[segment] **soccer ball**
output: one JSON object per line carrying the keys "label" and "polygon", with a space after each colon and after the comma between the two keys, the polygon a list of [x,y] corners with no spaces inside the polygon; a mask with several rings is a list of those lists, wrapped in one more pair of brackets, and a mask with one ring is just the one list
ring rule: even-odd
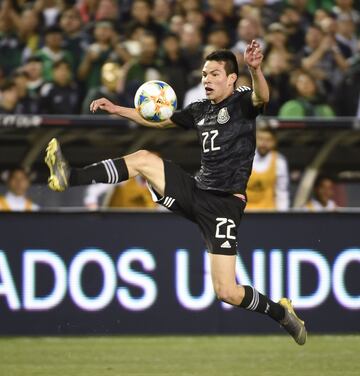
{"label": "soccer ball", "polygon": [[135,107],[141,116],[145,119],[152,122],[159,122],[170,118],[176,109],[177,105],[177,100],[175,92],[170,85],[162,81],[156,80],[145,82],[145,83],[139,87],[135,95],[134,102]]}

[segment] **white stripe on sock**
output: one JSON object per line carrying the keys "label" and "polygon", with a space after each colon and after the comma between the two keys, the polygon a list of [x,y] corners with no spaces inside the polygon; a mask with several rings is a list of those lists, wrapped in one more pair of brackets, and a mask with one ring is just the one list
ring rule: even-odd
{"label": "white stripe on sock", "polygon": [[115,175],[115,179],[114,183],[117,183],[119,181],[119,177],[118,172],[114,163],[113,160],[110,159],[109,162],[113,169],[113,171]]}
{"label": "white stripe on sock", "polygon": [[174,198],[171,198],[169,203],[168,205],[169,209],[171,207],[175,200]]}
{"label": "white stripe on sock", "polygon": [[168,202],[170,199],[170,197],[166,196],[164,202],[164,206],[168,207],[167,206]]}
{"label": "white stripe on sock", "polygon": [[259,301],[259,295],[257,291],[257,290],[252,287],[253,291],[253,298],[250,304],[247,308],[247,309],[251,310],[255,310],[257,308]]}
{"label": "white stripe on sock", "polygon": [[109,160],[105,160],[105,162],[108,168],[111,175],[111,180],[108,182],[111,184],[115,183],[115,175],[112,168],[111,163],[110,165]]}
{"label": "white stripe on sock", "polygon": [[106,170],[108,177],[108,183],[111,183],[111,177],[109,169],[106,163],[106,161],[102,161],[101,164],[102,162]]}

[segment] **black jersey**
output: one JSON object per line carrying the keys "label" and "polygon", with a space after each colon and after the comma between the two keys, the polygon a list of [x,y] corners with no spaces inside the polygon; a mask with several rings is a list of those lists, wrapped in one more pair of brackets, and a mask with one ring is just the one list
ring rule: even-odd
{"label": "black jersey", "polygon": [[193,128],[197,129],[201,150],[201,166],[195,177],[198,188],[205,190],[215,190],[230,193],[240,193],[245,194],[247,183],[251,173],[256,144],[255,131],[255,119],[261,108],[254,107],[251,98],[252,91],[249,87],[241,86],[231,95],[220,103],[213,104],[207,99],[192,103],[183,110],[175,112],[171,118],[175,124],[187,129]]}

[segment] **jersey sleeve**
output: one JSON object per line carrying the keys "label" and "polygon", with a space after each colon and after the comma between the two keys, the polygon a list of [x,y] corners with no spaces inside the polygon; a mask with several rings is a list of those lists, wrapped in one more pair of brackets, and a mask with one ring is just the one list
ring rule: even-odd
{"label": "jersey sleeve", "polygon": [[185,108],[181,110],[175,111],[173,115],[171,117],[171,121],[176,125],[181,127],[185,129],[191,129],[195,128],[194,109],[194,103],[192,103]]}
{"label": "jersey sleeve", "polygon": [[240,94],[240,104],[241,110],[245,117],[251,119],[253,119],[261,113],[263,112],[264,106],[259,106],[261,107],[254,106],[252,100],[252,96],[253,90],[250,88],[246,86],[240,86],[240,87],[236,89]]}

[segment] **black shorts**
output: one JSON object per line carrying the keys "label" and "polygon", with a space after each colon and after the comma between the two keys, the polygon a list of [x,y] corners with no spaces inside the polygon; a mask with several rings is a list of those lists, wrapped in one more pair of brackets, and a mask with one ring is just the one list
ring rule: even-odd
{"label": "black shorts", "polygon": [[245,202],[232,194],[210,190],[208,191],[197,188],[195,179],[174,163],[164,160],[165,186],[165,194],[162,198],[155,192],[158,203],[164,206],[173,212],[177,213],[198,224],[209,252],[214,254],[235,255],[237,250],[237,231],[245,206]]}

